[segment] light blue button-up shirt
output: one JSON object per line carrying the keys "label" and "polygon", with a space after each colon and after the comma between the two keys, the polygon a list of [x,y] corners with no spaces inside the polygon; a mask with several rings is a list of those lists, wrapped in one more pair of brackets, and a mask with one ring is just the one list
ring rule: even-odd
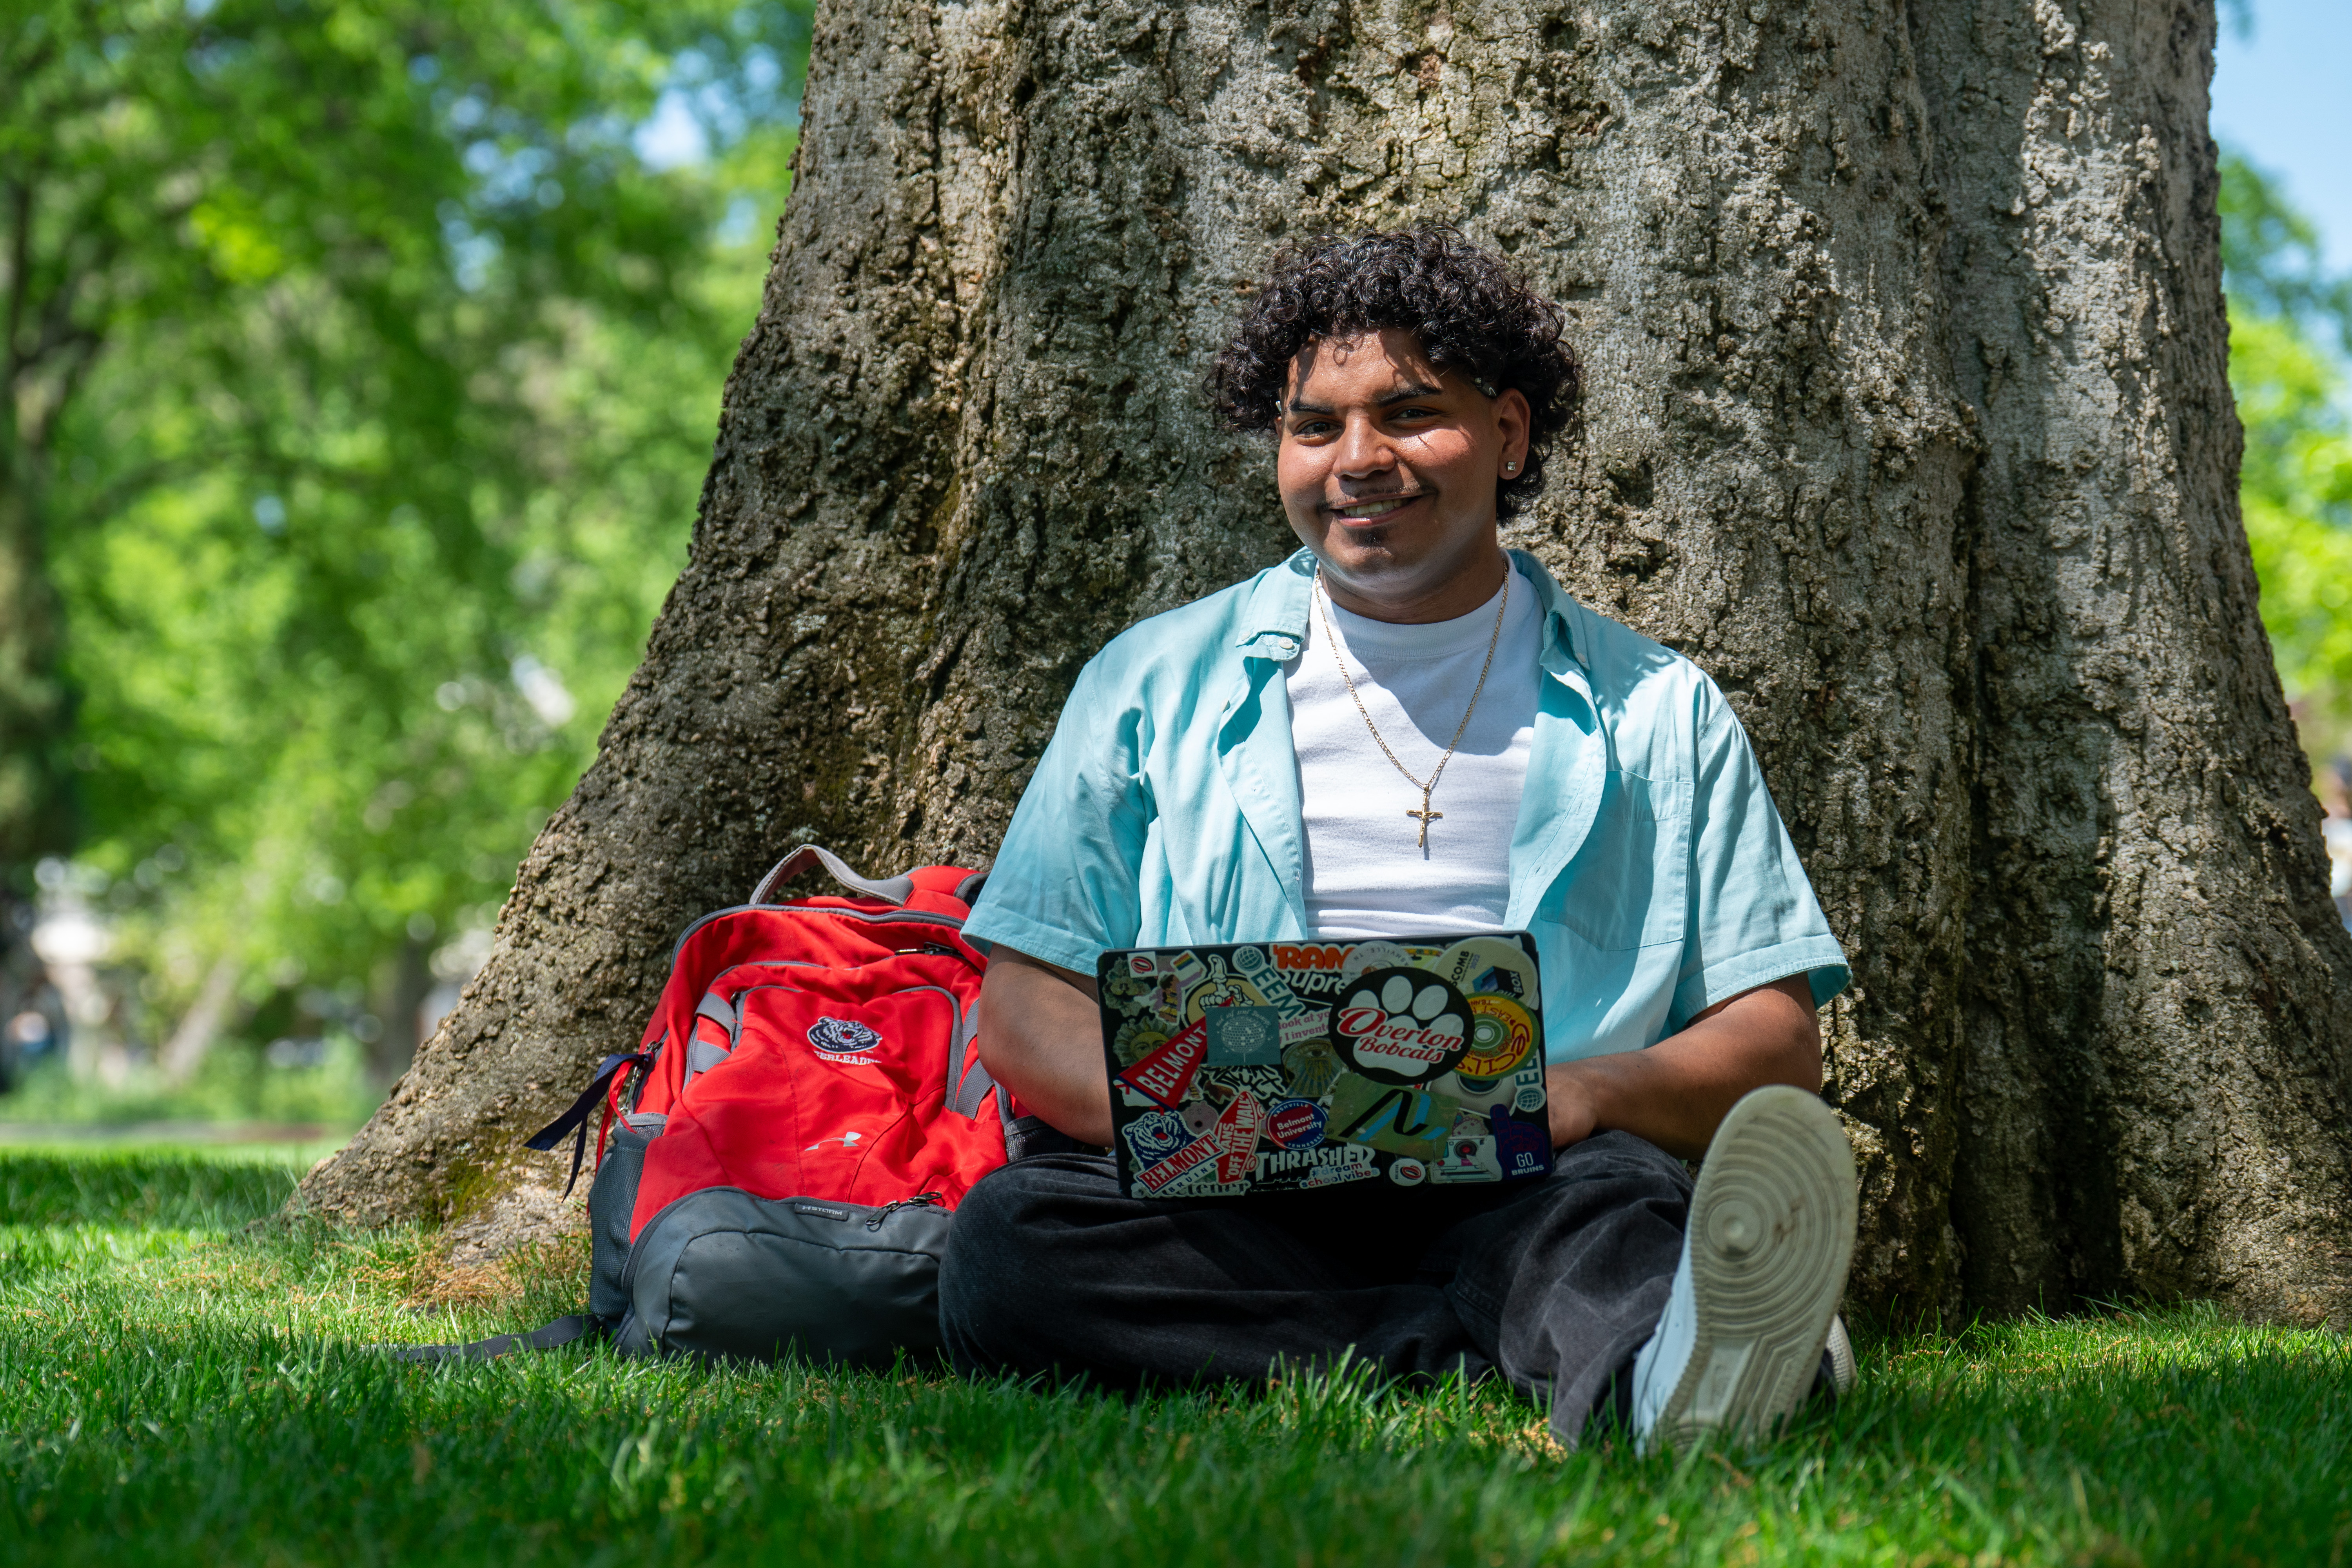
{"label": "light blue button-up shirt", "polygon": [[[1804,973],[1818,1006],[1851,978],[1738,722],[1714,683],[1688,659],[1579,605],[1528,554],[1510,552],[1542,612],[1541,679],[1525,789],[1511,847],[1507,926],[1534,933],[1541,961],[1548,1055],[1556,1061],[1644,1047],[1682,1028],[1706,1006],[1762,984]],[[1015,814],[966,934],[1087,974],[1107,949],[1309,938],[1302,886],[1303,822],[1284,665],[1307,643],[1314,557],[1304,551],[1245,582],[1129,628],[1086,666]]]}

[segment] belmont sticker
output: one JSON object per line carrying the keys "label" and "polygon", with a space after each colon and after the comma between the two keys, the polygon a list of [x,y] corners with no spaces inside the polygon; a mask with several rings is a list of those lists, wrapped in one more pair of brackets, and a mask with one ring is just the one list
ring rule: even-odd
{"label": "belmont sticker", "polygon": [[1288,1099],[1277,1101],[1268,1108],[1265,1125],[1265,1135],[1283,1151],[1310,1149],[1322,1142],[1327,1116],[1322,1107],[1310,1100]]}
{"label": "belmont sticker", "polygon": [[1220,1152],[1219,1142],[1209,1138],[1196,1138],[1169,1156],[1138,1172],[1135,1177],[1136,1184],[1148,1193],[1157,1194],[1164,1192],[1184,1175],[1212,1162]]}
{"label": "belmont sticker", "polygon": [[1204,1027],[1196,1022],[1118,1075],[1118,1082],[1171,1110],[1180,1103],[1207,1055],[1207,1035]]}
{"label": "belmont sticker", "polygon": [[1125,1132],[1138,1165],[1149,1165],[1174,1152],[1192,1142],[1193,1136],[1178,1115],[1163,1110],[1154,1110],[1139,1116],[1125,1129]]}
{"label": "belmont sticker", "polygon": [[1468,1004],[1455,986],[1423,969],[1398,967],[1370,972],[1353,983],[1331,1009],[1329,1032],[1342,1059],[1358,1072],[1378,1082],[1397,1085],[1423,1084],[1453,1068],[1469,1046],[1474,1020]]}

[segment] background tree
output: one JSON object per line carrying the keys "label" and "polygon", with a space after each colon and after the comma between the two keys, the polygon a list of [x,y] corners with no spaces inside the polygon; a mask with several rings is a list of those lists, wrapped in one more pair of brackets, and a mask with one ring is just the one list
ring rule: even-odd
{"label": "background tree", "polygon": [[[294,1012],[328,1013],[372,1039],[388,1077],[406,1063],[429,951],[496,906],[522,847],[576,777],[680,553],[715,397],[759,271],[756,213],[781,201],[806,33],[799,1],[638,4],[44,0],[0,27],[0,914],[30,890],[35,861],[74,852],[86,892],[106,879],[124,954],[147,972],[145,1035],[187,1058],[236,997],[292,1031]],[[646,157],[647,129],[699,136],[714,156],[677,168]]]}
{"label": "background tree", "polygon": [[2240,486],[2247,531],[2263,587],[2262,612],[2285,689],[2298,702],[2306,744],[2318,753],[2341,751],[2352,721],[2352,426],[2347,426],[2344,352],[2352,346],[2352,280],[2329,274],[2314,226],[2288,205],[2269,178],[2241,156],[2222,158],[2222,250],[2230,306],[2231,382],[2247,437]]}
{"label": "background tree", "polygon": [[2210,4],[2137,10],[2038,0],[1905,7],[1708,0],[1278,0],[1170,7],[1108,0],[976,6],[870,0],[822,14],[796,188],[758,323],[731,377],[691,556],[590,772],[526,861],[488,969],[372,1124],[304,1187],[310,1202],[356,1217],[427,1212],[471,1188],[604,1050],[635,1037],[679,924],[741,891],[782,844],[817,837],[872,864],[987,857],[1079,663],[1118,626],[1228,582],[1288,549],[1260,449],[1213,434],[1193,392],[1199,370],[1276,243],[1321,227],[1449,217],[1520,260],[1569,310],[1592,386],[1580,443],[1553,494],[1513,531],[1588,600],[1696,657],[1739,708],[1858,977],[1831,1014],[1832,1091],[1853,1129],[1867,1183],[1857,1292],[1878,1302],[2007,1309],[2126,1290],[2216,1296],[2261,1313],[2341,1313],[2351,944],[2326,899],[2315,805],[2263,638],[2238,504],[2206,84],[2214,22]]}

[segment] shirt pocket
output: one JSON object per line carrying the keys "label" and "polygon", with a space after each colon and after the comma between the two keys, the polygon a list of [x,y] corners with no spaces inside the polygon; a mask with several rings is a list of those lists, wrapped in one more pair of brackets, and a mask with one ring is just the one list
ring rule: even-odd
{"label": "shirt pocket", "polygon": [[1683,942],[1687,927],[1689,837],[1689,785],[1687,781],[1654,781],[1630,772],[1613,769],[1605,774],[1601,799],[1588,836],[1543,901],[1539,914],[1562,925],[1598,951],[1619,952]]}

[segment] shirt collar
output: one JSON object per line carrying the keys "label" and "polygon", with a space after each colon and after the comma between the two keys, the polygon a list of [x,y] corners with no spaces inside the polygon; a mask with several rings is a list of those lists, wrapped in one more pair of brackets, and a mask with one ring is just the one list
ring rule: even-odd
{"label": "shirt collar", "polygon": [[[1280,564],[1260,574],[1237,621],[1234,644],[1247,658],[1284,663],[1296,656],[1307,640],[1315,566],[1313,552],[1302,548]],[[1513,549],[1507,552],[1522,577],[1534,590],[1544,626],[1539,665],[1555,679],[1569,679],[1571,668],[1590,679],[1576,650],[1574,616],[1581,607],[1558,585],[1536,556]]]}

